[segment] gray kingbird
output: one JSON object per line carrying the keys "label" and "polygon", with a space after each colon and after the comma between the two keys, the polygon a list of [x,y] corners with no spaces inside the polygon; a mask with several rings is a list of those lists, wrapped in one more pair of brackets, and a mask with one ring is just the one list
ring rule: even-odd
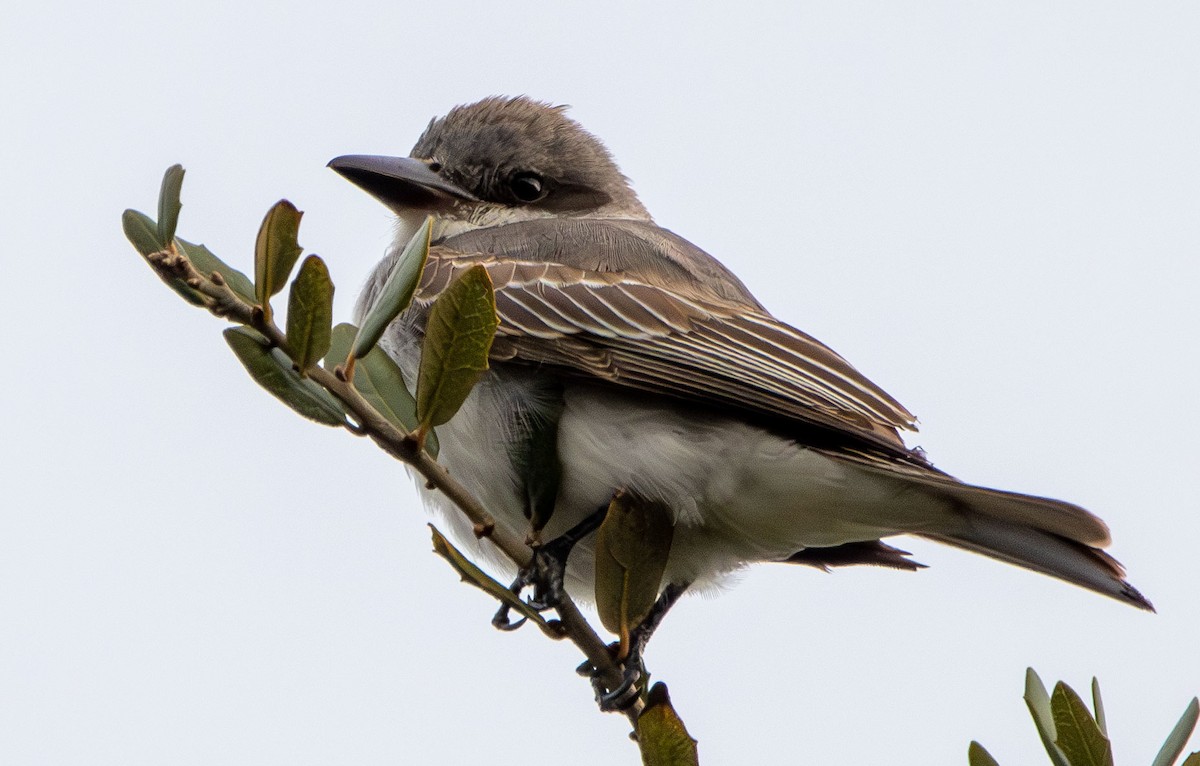
{"label": "gray kingbird", "polygon": [[[551,428],[561,475],[545,534],[549,540],[605,507],[616,490],[628,490],[671,509],[675,530],[663,587],[710,586],[751,562],[789,562],[815,565],[872,564],[910,570],[921,566],[880,539],[910,533],[1054,576],[1141,608],[1153,607],[1125,578],[1121,564],[1101,550],[1111,542],[1106,524],[1086,510],[1066,502],[966,484],[935,468],[920,450],[907,448],[899,432],[915,430],[912,414],[828,347],[772,316],[724,265],[685,239],[656,225],[601,142],[556,107],[526,98],[491,97],[433,119],[407,158],[347,154],[329,165],[385,204],[401,218],[396,243],[369,280],[358,307],[369,306],[417,223],[434,216],[433,247],[413,306],[388,329],[381,344],[413,382],[429,304],[461,271],[482,263],[492,278],[500,323],[491,352],[491,367],[454,419],[437,429],[441,462],[514,534],[528,533],[532,477],[522,451],[531,433]],[[593,548],[587,537],[573,550],[567,568],[567,591],[586,600],[592,598]],[[445,512],[462,541],[475,541],[469,526],[443,495],[418,482],[428,504]]]}

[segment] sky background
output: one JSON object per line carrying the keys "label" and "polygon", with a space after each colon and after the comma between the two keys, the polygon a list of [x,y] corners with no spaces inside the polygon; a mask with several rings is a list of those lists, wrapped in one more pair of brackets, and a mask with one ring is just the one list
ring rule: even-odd
{"label": "sky background", "polygon": [[570,114],[605,140],[657,221],[717,255],[781,318],[827,342],[921,417],[920,444],[940,467],[969,481],[1070,499],[1106,518],[1130,577],[1160,608],[1154,616],[1035,574],[919,540],[900,542],[933,568],[917,574],[757,566],[719,597],[685,599],[655,638],[647,657],[695,737],[704,763],[965,764],[967,742],[979,738],[1004,765],[1045,762],[1021,697],[1025,666],[1084,690],[1094,674],[1101,678],[1119,764],[1147,763],[1200,685],[1200,408],[1200,299],[1200,5],[1193,3],[737,3],[731,11],[694,4],[557,3],[505,11],[497,3],[337,3],[318,8],[226,3],[115,3],[12,3],[0,25],[0,325],[6,339],[0,462],[0,763],[13,764],[637,763],[624,718],[597,714],[573,649],[530,630],[500,635],[488,623],[495,606],[431,554],[426,519],[403,469],[365,441],[300,419],[251,383],[220,337],[221,322],[189,307],[155,279],[120,233],[124,207],[154,212],[162,170],[177,161],[187,168],[179,233],[248,270],[256,228],[269,205],[284,196],[306,211],[300,241],[330,264],[341,320],[392,235],[389,213],[323,165],[340,153],[406,153],[431,117],[489,94],[524,94],[574,106]]}

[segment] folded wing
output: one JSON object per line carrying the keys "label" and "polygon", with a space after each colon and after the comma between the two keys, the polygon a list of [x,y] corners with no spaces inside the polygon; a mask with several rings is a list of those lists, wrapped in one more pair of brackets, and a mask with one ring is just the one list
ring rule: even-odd
{"label": "folded wing", "polygon": [[557,263],[521,261],[487,255],[470,256],[433,249],[417,299],[429,301],[464,270],[480,262],[487,268],[495,287],[500,326],[492,353],[495,360],[555,366],[566,374],[744,412],[786,428],[788,423],[869,444],[897,457],[914,458],[898,436],[898,429],[914,429],[914,416],[825,345],[755,307],[705,294],[684,283],[672,285],[651,284],[627,272],[589,271]]}

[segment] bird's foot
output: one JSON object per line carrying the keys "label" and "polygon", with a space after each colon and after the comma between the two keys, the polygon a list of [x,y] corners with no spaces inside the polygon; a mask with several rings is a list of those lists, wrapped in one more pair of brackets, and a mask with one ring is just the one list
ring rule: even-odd
{"label": "bird's foot", "polygon": [[[527,589],[532,589],[532,593],[525,603],[539,612],[553,609],[562,603],[565,593],[564,581],[568,557],[576,544],[599,527],[607,512],[607,505],[591,515],[559,537],[535,547],[530,564],[522,569],[509,588],[518,598]],[[491,622],[500,630],[514,630],[524,623],[524,618],[515,622],[509,619],[510,606],[503,604]]]}
{"label": "bird's foot", "polygon": [[[577,668],[577,672],[590,678],[600,710],[607,712],[628,710],[646,689],[649,676],[643,657],[646,646],[667,613],[688,587],[689,583],[671,583],[666,586],[645,618],[629,633],[627,653],[624,660],[618,662],[623,674],[623,681],[613,689],[609,689],[600,674],[590,662],[586,661]],[[616,662],[621,652],[620,642],[609,645],[609,650]]]}
{"label": "bird's foot", "polygon": [[[649,676],[640,651],[629,654],[624,661],[618,663],[622,672],[622,682],[610,690],[601,673],[588,660],[577,667],[577,673],[590,679],[597,704],[602,712],[625,712],[641,697],[645,684],[640,682]],[[616,655],[619,650],[619,644],[615,643],[608,646],[610,652]]]}
{"label": "bird's foot", "polygon": [[[570,550],[562,551],[556,546],[557,540],[539,547],[535,550],[531,563],[520,571],[509,588],[512,593],[519,598],[528,587],[533,589],[532,595],[526,600],[526,604],[539,612],[546,611],[555,607],[562,602],[564,591],[563,585],[565,572],[566,554]],[[511,605],[504,603],[498,610],[492,619],[493,626],[502,631],[514,631],[525,623],[527,618],[523,617],[515,621],[510,620]]]}

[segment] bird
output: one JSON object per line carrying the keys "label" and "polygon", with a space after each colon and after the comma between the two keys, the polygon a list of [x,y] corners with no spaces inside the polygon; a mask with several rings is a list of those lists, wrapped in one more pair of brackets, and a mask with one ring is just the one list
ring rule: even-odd
{"label": "bird", "polygon": [[[674,532],[660,588],[662,593],[717,589],[730,575],[754,563],[781,562],[818,567],[875,565],[908,571],[924,567],[884,540],[901,534],[925,538],[1058,578],[1142,609],[1154,610],[1109,553],[1110,531],[1100,518],[1069,502],[965,483],[936,468],[921,449],[908,447],[902,435],[917,430],[913,414],[828,346],[773,316],[729,269],[695,244],[656,224],[603,143],[558,106],[525,97],[495,96],[453,108],[430,122],[408,156],[342,155],[328,165],[397,215],[396,241],[368,279],[358,304],[359,318],[370,307],[413,231],[432,216],[429,257],[411,307],[389,326],[379,343],[413,382],[432,301],[461,273],[482,264],[493,282],[498,321],[487,370],[452,420],[438,428],[439,461],[513,534],[528,534],[534,518],[547,540],[581,527],[618,492],[629,492],[667,509]],[[594,585],[595,536],[581,536],[566,562],[564,586],[572,597],[591,601]],[[417,480],[426,503],[448,519],[454,536],[495,562],[445,496]],[[555,481],[547,494],[544,462],[528,459],[538,445],[548,445]]]}

